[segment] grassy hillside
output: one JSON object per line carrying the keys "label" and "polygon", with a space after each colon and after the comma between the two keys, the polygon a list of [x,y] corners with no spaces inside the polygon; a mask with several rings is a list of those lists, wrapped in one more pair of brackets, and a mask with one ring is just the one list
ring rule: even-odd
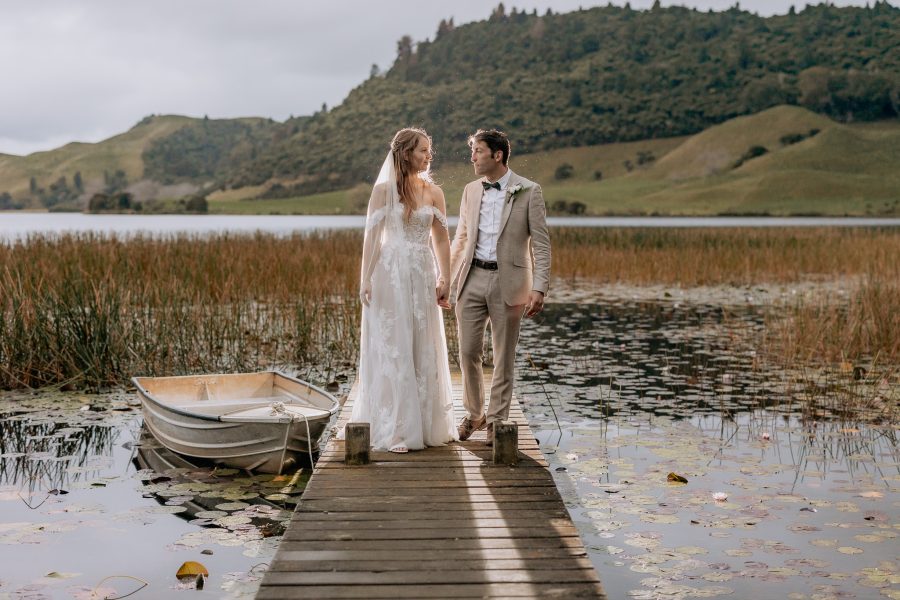
{"label": "grassy hillside", "polygon": [[694,136],[655,164],[648,174],[656,179],[682,180],[719,174],[732,170],[736,162],[753,146],[769,149],[781,147],[780,138],[792,134],[808,135],[810,131],[827,129],[836,123],[827,118],[798,107],[781,106],[753,115],[736,118],[708,129]]}
{"label": "grassy hillside", "polygon": [[142,152],[153,140],[165,137],[194,120],[188,117],[174,116],[161,116],[135,126],[127,132],[97,143],[84,143],[74,142],[55,150],[34,153],[24,157],[8,155],[0,156],[0,191],[7,191],[16,196],[28,192],[30,178],[34,177],[40,185],[46,185],[62,176],[70,178],[80,171],[85,182],[102,182],[104,171],[111,173],[122,169],[130,180],[141,179],[144,170]]}
{"label": "grassy hillside", "polygon": [[[653,214],[680,215],[751,214],[792,215],[900,215],[900,120],[882,121],[876,124],[840,124],[801,108],[782,105],[754,115],[734,119],[693,136],[552,150],[522,155],[513,152],[511,165],[516,171],[542,184],[549,207],[559,213],[576,203],[584,204],[586,214],[646,215]],[[252,200],[256,190],[218,192],[210,197],[210,212],[306,214],[359,214],[366,204],[368,185],[358,185],[346,190],[278,200]],[[444,190],[451,214],[456,214],[463,185],[474,178],[470,164],[459,161],[445,161],[434,177]],[[753,146],[766,148],[766,153],[734,166]],[[558,167],[571,164],[571,176],[563,180],[555,178]]]}
{"label": "grassy hillside", "polygon": [[[34,153],[26,156],[0,155],[0,193],[7,192],[17,198],[27,198],[32,176],[38,186],[44,189],[64,176],[71,187],[75,173],[80,173],[87,195],[104,187],[104,174],[110,175],[121,170],[130,184],[145,179],[147,167],[145,156],[147,152],[159,147],[166,148],[166,143],[183,135],[185,131],[208,128],[210,122],[216,127],[240,128],[240,131],[266,129],[272,121],[267,119],[255,118],[210,121],[181,116],[149,116],[126,132],[98,143],[86,143],[74,142],[54,150]],[[191,158],[190,149],[184,149],[168,170],[177,175],[177,164]],[[154,179],[157,184],[175,183],[183,178],[162,175],[157,168]]]}

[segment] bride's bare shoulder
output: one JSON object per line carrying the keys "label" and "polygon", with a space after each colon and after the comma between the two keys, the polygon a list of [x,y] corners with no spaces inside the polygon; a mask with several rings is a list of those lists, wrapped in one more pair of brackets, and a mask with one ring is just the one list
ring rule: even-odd
{"label": "bride's bare shoulder", "polygon": [[429,183],[427,188],[429,203],[443,212],[446,210],[446,203],[444,193],[441,187],[433,183]]}
{"label": "bride's bare shoulder", "polygon": [[439,202],[443,203],[444,199],[444,194],[442,188],[438,185],[432,182],[426,182],[426,192],[433,205]]}

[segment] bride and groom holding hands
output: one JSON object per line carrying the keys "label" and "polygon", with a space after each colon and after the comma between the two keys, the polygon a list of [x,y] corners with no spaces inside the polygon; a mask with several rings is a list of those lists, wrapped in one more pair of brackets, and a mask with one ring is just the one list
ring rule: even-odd
{"label": "bride and groom holding hands", "polygon": [[[469,438],[476,430],[487,428],[487,445],[493,444],[493,424],[507,419],[513,390],[515,354],[521,320],[541,312],[549,283],[550,245],[541,186],[509,170],[510,143],[505,133],[495,130],[479,130],[469,138],[472,165],[479,178],[465,186],[454,240],[450,243],[444,192],[431,179],[432,142],[425,130],[408,128],[397,131],[372,191],[367,212],[361,274],[362,317],[358,393],[349,422],[369,422],[371,446],[400,453]],[[466,414],[456,426],[453,411],[448,357],[441,309],[454,309],[458,325],[459,354]],[[489,321],[491,325],[494,368],[486,411],[482,367],[484,334]]]}

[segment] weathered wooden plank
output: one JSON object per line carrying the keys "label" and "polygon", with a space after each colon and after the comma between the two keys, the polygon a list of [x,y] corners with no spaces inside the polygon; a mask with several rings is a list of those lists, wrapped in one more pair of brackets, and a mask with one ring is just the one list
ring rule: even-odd
{"label": "weathered wooden plank", "polygon": [[[491,472],[495,469],[507,469],[512,468],[501,465],[494,465],[489,462],[468,461],[464,462],[453,459],[440,459],[431,461],[422,460],[413,462],[393,461],[380,461],[362,468],[346,468],[341,461],[321,461],[317,463],[316,468],[317,473],[327,469],[339,469],[343,472],[362,475],[369,474],[378,470],[397,470],[458,469],[464,472]],[[528,463],[520,462],[516,469],[542,469],[546,471],[547,466],[535,461]]]}
{"label": "weathered wooden plank", "polygon": [[533,479],[524,481],[475,482],[459,481],[403,481],[389,482],[394,485],[355,485],[351,482],[339,483],[341,482],[328,483],[316,482],[308,486],[303,492],[303,496],[312,500],[324,495],[328,497],[356,495],[363,489],[368,496],[403,496],[413,494],[423,498],[430,496],[478,495],[517,494],[539,493],[546,495],[556,495],[556,487],[552,480],[539,480]]}
{"label": "weathered wooden plank", "polygon": [[[403,503],[395,502],[390,499],[357,498],[350,498],[311,500],[301,500],[296,509],[304,512],[317,511],[379,511],[404,512],[411,509],[432,511],[459,510],[463,506],[468,506],[472,504],[462,501],[451,501],[447,502],[435,499],[427,502],[420,500],[411,504],[408,499]],[[556,509],[564,507],[562,500],[557,498],[548,497],[544,500],[539,501],[508,503],[501,506],[497,503],[485,501],[479,506],[472,506],[473,510],[483,509],[490,510],[501,508],[505,511],[523,508],[531,510]]]}
{"label": "weathered wooden plank", "polygon": [[606,598],[599,583],[565,584],[536,584],[532,583],[518,584],[503,583],[496,584],[401,585],[310,586],[270,586],[265,584],[256,596],[259,600],[324,599],[380,599],[423,598],[457,600],[461,598],[532,598],[539,599]]}
{"label": "weathered wooden plank", "polygon": [[[503,490],[493,493],[480,489],[475,489],[471,491],[451,489],[435,489],[423,488],[412,493],[412,490],[396,490],[403,493],[390,494],[383,490],[373,490],[358,494],[364,495],[362,499],[373,504],[381,503],[400,504],[406,503],[412,505],[418,502],[427,502],[433,499],[438,500],[443,503],[460,502],[470,504],[499,505],[505,503],[512,503],[542,501],[547,501],[556,497],[555,490],[547,491],[547,488],[527,488],[521,491]],[[307,499],[299,502],[313,501],[327,499],[337,502],[359,500],[359,496],[353,495],[353,490],[345,490],[342,495],[329,494],[327,490],[320,492],[316,490],[309,490],[308,495],[304,490],[304,495]]]}
{"label": "weathered wooden plank", "polygon": [[532,479],[545,480],[554,480],[544,467],[519,467],[500,470],[492,470],[473,467],[462,469],[448,469],[439,471],[426,466],[417,468],[397,468],[380,466],[367,470],[343,469],[321,469],[316,472],[315,482],[346,481],[357,481],[376,482],[386,479],[397,481],[407,480],[416,481],[432,481],[457,480],[461,479],[477,481],[528,480]]}
{"label": "weathered wooden plank", "polygon": [[388,520],[381,519],[369,521],[363,520],[306,520],[296,526],[308,530],[318,529],[327,530],[359,530],[366,529],[389,530],[418,529],[443,529],[498,528],[556,527],[571,526],[571,522],[567,516],[555,518],[481,518],[472,515],[463,518],[426,520],[409,518]]}
{"label": "weathered wooden plank", "polygon": [[[409,452],[401,458],[395,453],[376,451],[370,452],[370,464],[401,462],[413,462],[422,461],[433,462],[443,460],[460,460],[464,462],[476,462],[480,460],[493,463],[492,447],[484,446],[465,449],[461,451],[434,451],[430,450]],[[539,448],[536,447],[520,449],[519,455],[521,462],[530,459],[536,462],[545,461]],[[329,452],[322,452],[319,460],[343,462],[344,458],[344,452]],[[357,470],[368,469],[368,465],[361,466],[346,466]]]}
{"label": "weathered wooden plank", "polygon": [[508,479],[496,481],[472,480],[461,479],[416,481],[407,479],[397,480],[390,479],[386,480],[347,481],[326,481],[318,479],[309,484],[304,492],[311,490],[315,492],[326,491],[339,494],[339,490],[366,490],[371,494],[378,494],[383,490],[387,492],[396,491],[400,492],[416,490],[427,495],[427,490],[445,490],[464,489],[479,490],[479,493],[489,493],[485,490],[520,488],[548,488],[556,489],[555,483],[551,478],[539,479],[532,478],[523,480]]}
{"label": "weathered wooden plank", "polygon": [[[566,508],[560,507],[555,509],[531,510],[527,507],[509,511],[502,509],[465,509],[446,511],[423,511],[416,507],[410,507],[406,510],[386,511],[296,511],[292,517],[292,521],[299,521],[303,523],[325,523],[331,521],[363,521],[374,520],[387,523],[400,520],[417,522],[440,521],[449,521],[465,519],[498,519],[510,523],[516,520],[538,522],[544,520],[569,518]],[[298,524],[299,528],[306,525]]]}
{"label": "weathered wooden plank", "polygon": [[281,551],[374,550],[388,550],[392,552],[410,550],[432,550],[438,547],[448,551],[472,549],[513,549],[517,550],[547,548],[571,548],[583,550],[581,538],[574,537],[540,538],[533,538],[526,540],[514,540],[507,538],[488,538],[477,540],[476,544],[470,539],[445,539],[437,546],[433,540],[338,540],[334,541],[320,540],[304,540],[300,541],[284,540],[279,547],[279,555],[275,556],[278,561]]}
{"label": "weathered wooden plank", "polygon": [[467,570],[425,571],[419,570],[376,572],[292,572],[270,571],[266,574],[267,585],[338,585],[393,585],[459,583],[561,583],[568,582],[587,583],[599,581],[593,567],[584,569],[544,570],[531,571],[518,569],[500,570]]}
{"label": "weathered wooden plank", "polygon": [[[317,470],[328,468],[337,468],[355,471],[361,473],[369,473],[379,469],[430,468],[439,470],[452,468],[477,469],[487,469],[491,466],[482,459],[475,457],[462,460],[448,459],[425,460],[421,459],[411,460],[407,463],[387,460],[378,461],[366,466],[352,467],[346,467],[334,461],[329,461],[317,466]],[[520,462],[529,461],[523,466],[527,468],[547,468],[546,461],[536,461],[526,457]]]}
{"label": "weathered wooden plank", "polygon": [[[446,451],[457,452],[486,447],[486,438],[480,431],[468,440],[463,442],[452,442],[444,446],[427,448],[430,451]],[[532,435],[519,435],[517,439],[519,447],[534,448],[539,448],[539,443]],[[344,451],[346,447],[346,440],[335,439],[334,443],[324,451],[333,452],[337,450]],[[372,452],[384,453],[386,451],[380,450],[376,450]]]}
{"label": "weathered wooden plank", "polygon": [[578,531],[573,525],[563,526],[541,526],[527,527],[474,527],[453,529],[443,528],[393,528],[371,529],[353,528],[335,529],[307,529],[301,532],[298,528],[288,529],[284,535],[284,540],[315,540],[338,541],[363,540],[433,540],[438,545],[445,539],[461,540],[466,539],[482,540],[493,538],[503,538],[519,540],[526,540],[534,538],[554,538],[563,536],[574,537],[578,536]]}
{"label": "weathered wooden plank", "polygon": [[393,555],[389,558],[351,560],[347,559],[337,560],[294,560],[283,558],[272,567],[271,571],[295,572],[307,572],[324,571],[345,573],[356,572],[373,572],[406,571],[421,569],[433,572],[445,570],[461,571],[492,570],[523,570],[528,571],[551,570],[584,570],[593,568],[591,561],[585,557],[580,558],[568,556],[553,558],[542,557],[534,559],[523,559],[519,558],[487,560],[481,557],[467,560],[457,558],[450,560],[444,557],[427,560],[419,558],[397,559]]}
{"label": "weathered wooden plank", "polygon": [[[481,561],[483,568],[499,568],[500,561],[509,560],[542,560],[552,561],[558,559],[585,558],[587,554],[584,548],[574,547],[522,548],[488,548],[450,549],[440,548],[410,550],[406,549],[391,550],[391,561],[440,561],[450,564],[461,564],[454,561]],[[286,550],[280,554],[280,560],[272,566],[273,570],[282,561],[314,561],[350,562],[378,561],[383,559],[385,550],[379,549],[371,550]],[[573,564],[583,564],[574,560]]]}

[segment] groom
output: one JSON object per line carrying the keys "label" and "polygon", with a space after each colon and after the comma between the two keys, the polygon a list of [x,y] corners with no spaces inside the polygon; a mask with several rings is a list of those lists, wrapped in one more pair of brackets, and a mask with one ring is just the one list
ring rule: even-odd
{"label": "groom", "polygon": [[[479,179],[468,184],[463,191],[459,220],[451,250],[451,299],[455,298],[464,404],[467,414],[458,427],[460,441],[468,439],[474,431],[487,427],[487,445],[493,445],[495,422],[507,420],[513,391],[515,354],[521,318],[534,316],[542,310],[549,283],[551,253],[541,186],[509,170],[510,143],[505,133],[497,130],[479,130],[469,138],[472,165]],[[489,321],[491,325],[494,366],[488,407],[485,413],[482,364],[484,332]]]}

